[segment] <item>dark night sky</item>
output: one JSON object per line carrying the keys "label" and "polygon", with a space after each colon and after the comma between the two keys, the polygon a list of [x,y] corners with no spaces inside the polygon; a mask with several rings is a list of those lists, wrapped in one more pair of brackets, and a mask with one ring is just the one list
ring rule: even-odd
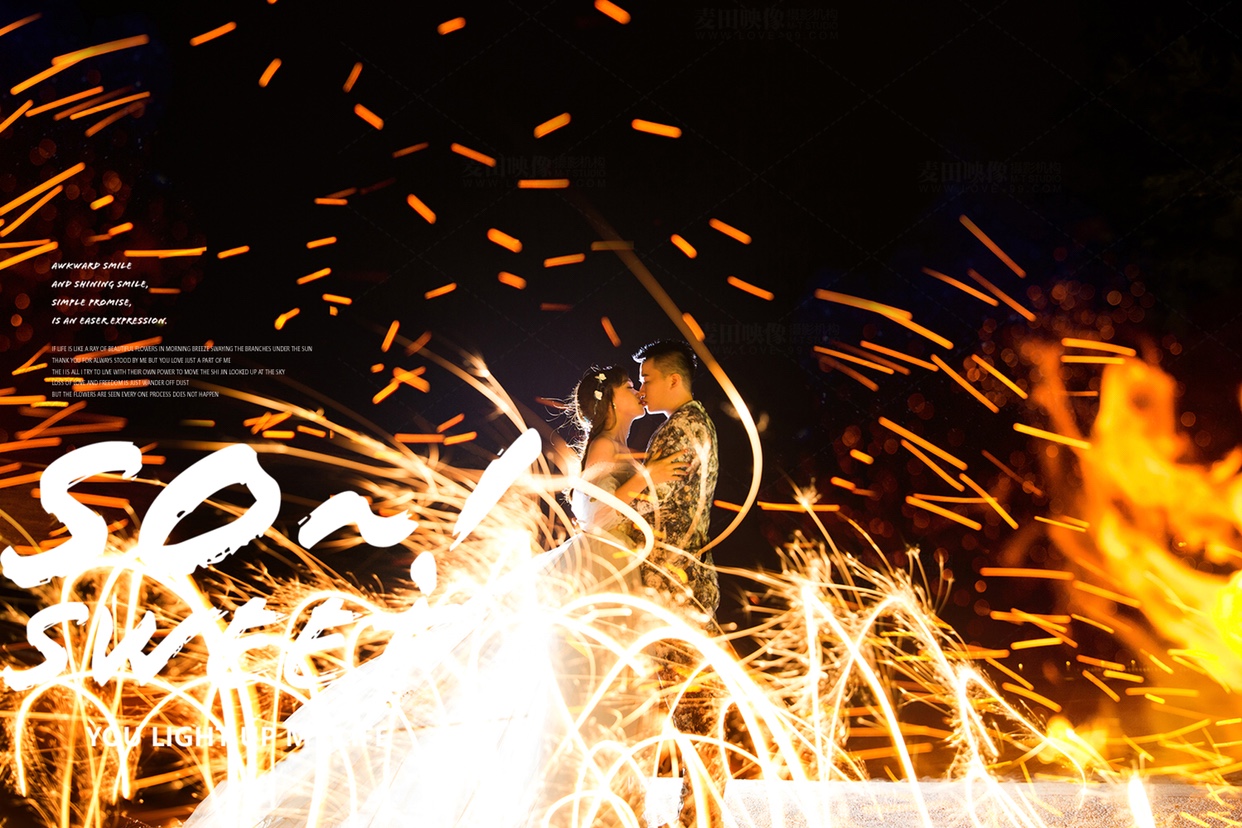
{"label": "dark night sky", "polygon": [[[610,253],[589,254],[585,264],[544,270],[543,258],[586,250],[596,236],[572,199],[559,192],[518,191],[516,178],[569,176],[578,194],[625,237],[679,305],[703,324],[714,352],[754,409],[768,415],[763,497],[779,501],[816,476],[827,501],[844,503],[855,515],[894,517],[898,497],[871,505],[825,484],[833,474],[880,486],[881,472],[841,462],[843,431],[882,415],[912,423],[911,396],[935,401],[927,435],[958,434],[1003,456],[1023,445],[1008,428],[1015,415],[992,416],[937,375],[884,378],[877,394],[815,364],[811,345],[866,336],[901,351],[920,346],[906,331],[812,297],[818,287],[894,303],[955,342],[950,364],[973,351],[986,318],[1021,333],[1022,319],[991,310],[920,273],[924,265],[961,277],[972,266],[1013,293],[1066,281],[1092,287],[1086,304],[1104,310],[1108,291],[1149,295],[1141,320],[1117,326],[1116,341],[1134,346],[1174,336],[1182,351],[1165,359],[1219,447],[1235,443],[1242,342],[1237,330],[1242,129],[1242,13],[1229,4],[835,3],[623,2],[635,20],[619,26],[581,0],[393,4],[377,2],[47,3],[13,0],[0,23],[42,9],[45,19],[1,40],[4,78],[26,78],[60,52],[145,31],[152,45],[94,61],[109,88],[130,78],[154,94],[142,118],[125,120],[99,138],[96,167],[114,166],[133,192],[123,217],[140,225],[124,246],[252,246],[250,255],[147,265],[149,279],[187,291],[159,305],[171,316],[165,342],[313,343],[314,359],[280,362],[299,380],[360,411],[387,431],[418,431],[463,410],[483,428],[484,404],[432,369],[433,395],[404,391],[377,409],[368,400],[382,384],[368,370],[389,321],[481,355],[516,400],[543,414],[534,397],[564,396],[589,363],[623,361],[642,342],[677,333],[631,274]],[[706,382],[702,391],[721,429],[723,467],[718,497],[742,499],[751,467],[740,430],[720,409],[720,390]],[[762,559],[795,523],[755,517],[717,560],[730,565]],[[967,213],[1030,272],[1023,284],[958,224]],[[185,414],[170,401],[133,407],[134,428],[157,430]],[[0,137],[0,152],[18,168],[39,135],[22,125]],[[313,198],[393,178],[395,183],[339,207],[315,206]],[[634,117],[676,125],[684,134],[677,141],[632,131]],[[48,99],[75,91],[86,77],[69,72],[34,93]],[[755,242],[744,247],[707,227],[712,216],[746,230]],[[26,343],[2,336],[6,356],[22,361],[46,338],[41,331]],[[518,255],[485,241],[488,227],[501,228],[526,244]],[[492,170],[447,151],[455,141],[499,159]],[[354,304],[332,319],[317,297],[323,291],[353,296]],[[231,19],[239,30],[195,49],[188,39]],[[537,141],[532,127],[567,110],[573,124]],[[774,292],[768,303],[725,285],[731,274]],[[81,130],[62,134],[55,169],[70,166]],[[404,204],[414,192],[439,214],[431,227]],[[686,236],[700,251],[691,261],[668,242],[671,232]],[[351,111],[358,101],[386,120],[377,132]],[[900,516],[885,543],[920,540]],[[613,349],[598,322],[607,314],[625,343]],[[893,462],[899,491],[926,486]],[[497,283],[500,269],[528,279],[524,292]],[[467,27],[441,38],[435,25],[460,14]],[[271,320],[295,305],[303,312],[278,334]],[[301,288],[293,280],[323,266],[333,275]],[[267,89],[256,80],[276,56],[284,62]],[[422,293],[452,280],[458,291],[428,302]],[[355,61],[364,67],[352,94],[340,89]],[[397,160],[390,153],[423,140],[431,148]],[[307,251],[306,240],[338,235],[333,247]],[[499,449],[501,436],[483,431],[481,449]],[[572,304],[570,312],[540,311],[543,302]],[[80,331],[79,342],[101,341],[103,331]],[[939,543],[961,537],[937,526]],[[15,293],[0,292],[6,316]]]}

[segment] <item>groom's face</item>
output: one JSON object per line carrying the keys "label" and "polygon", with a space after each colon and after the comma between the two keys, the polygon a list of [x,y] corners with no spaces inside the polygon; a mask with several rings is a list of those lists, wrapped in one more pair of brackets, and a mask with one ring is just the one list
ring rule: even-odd
{"label": "groom's face", "polygon": [[670,395],[669,378],[651,359],[643,361],[640,365],[640,386],[638,390],[640,399],[648,413],[667,413],[670,409],[669,399]]}

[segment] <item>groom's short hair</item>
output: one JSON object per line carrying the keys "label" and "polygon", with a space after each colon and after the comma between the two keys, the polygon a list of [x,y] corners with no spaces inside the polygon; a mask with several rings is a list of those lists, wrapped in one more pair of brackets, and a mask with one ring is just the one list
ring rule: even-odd
{"label": "groom's short hair", "polygon": [[698,362],[697,358],[693,350],[686,342],[678,340],[659,340],[643,346],[633,356],[634,361],[640,363],[649,359],[665,374],[676,373],[682,377],[688,391],[692,391],[693,381]]}

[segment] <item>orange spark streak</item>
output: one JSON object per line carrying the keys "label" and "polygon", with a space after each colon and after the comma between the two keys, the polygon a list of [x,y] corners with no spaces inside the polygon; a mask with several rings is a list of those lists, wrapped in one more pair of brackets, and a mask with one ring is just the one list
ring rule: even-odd
{"label": "orange spark streak", "polygon": [[993,413],[999,413],[999,407],[994,404],[990,400],[974,387],[963,377],[946,363],[937,355],[933,354],[931,358],[936,365],[953,379]]}
{"label": "orange spark streak", "polygon": [[1120,702],[1120,696],[1092,673],[1087,670],[1082,670],[1082,675],[1096,686],[1110,698],[1114,702]]}
{"label": "orange spark streak", "polygon": [[[40,480],[42,472],[36,472],[5,478],[0,478],[0,489],[10,488],[31,483],[36,483]],[[21,464],[12,464],[15,466]]]}
{"label": "orange spark streak", "polygon": [[536,139],[541,138],[567,125],[571,122],[571,118],[570,113],[565,112],[540,124],[534,128],[534,136]]}
{"label": "orange spark streak", "polygon": [[697,257],[697,250],[687,241],[681,235],[674,234],[670,237],[670,241],[689,258],[693,259]]}
{"label": "orange spark streak", "polygon": [[334,206],[344,206],[348,204],[347,200],[343,198],[323,197],[314,199],[314,203],[317,205]]}
{"label": "orange spark streak", "polygon": [[437,433],[442,433],[463,421],[465,416],[464,413],[460,413],[438,425],[436,429]]}
{"label": "orange spark streak", "polygon": [[356,62],[352,68],[343,86],[343,91],[347,93],[351,92],[354,85],[357,81],[363,68],[362,62]]}
{"label": "orange spark streak", "polygon": [[834,476],[830,478],[830,484],[852,491],[858,487],[855,484],[848,480],[843,478]]}
{"label": "orange spark streak", "polygon": [[124,250],[125,257],[137,258],[142,257],[155,258],[190,257],[202,255],[206,251],[207,247],[200,247],[196,248],[170,249],[156,249]]}
{"label": "orange spark streak", "polygon": [[407,203],[422,217],[430,224],[435,224],[436,220],[436,214],[423,202],[413,194],[407,195]]}
{"label": "orange spark streak", "polygon": [[452,282],[426,292],[423,297],[428,300],[442,296],[452,292],[457,288],[456,282]]}
{"label": "orange spark streak", "polygon": [[1062,355],[1059,360],[1064,364],[1124,364],[1125,358],[1118,356],[1097,356],[1075,355]]}
{"label": "orange spark streak", "polygon": [[972,354],[972,360],[982,367],[989,373],[1003,383],[1022,399],[1028,399],[1028,394],[986,360],[978,356]]}
{"label": "orange spark streak", "polygon": [[420,376],[426,372],[426,367],[417,368],[413,371],[409,371],[398,367],[394,367],[393,372],[394,381],[406,384],[414,388],[424,391],[428,391],[430,387],[429,383]]}
{"label": "orange spark streak", "polygon": [[1134,598],[1078,580],[1072,584],[1073,588],[1111,600],[1115,602],[1136,608],[1141,608],[1141,602]]}
{"label": "orange spark streak", "polygon": [[61,445],[62,441],[59,437],[47,437],[37,439],[13,441],[0,443],[0,452],[9,452],[29,449],[53,447]]}
{"label": "orange spark streak", "polygon": [[1145,681],[1144,677],[1120,671],[1106,670],[1103,673],[1105,677],[1137,683],[1141,683]]}
{"label": "orange spark streak", "polygon": [[70,117],[70,120],[76,120],[128,103],[149,98],[151,93],[147,91],[109,101],[87,109],[74,112]]}
{"label": "orange spark streak", "polygon": [[[50,344],[45,344],[38,349],[35,354],[18,368],[12,372],[15,375],[24,371],[29,370],[35,361],[50,348]],[[4,391],[0,391],[1,395],[15,389],[7,389]]]}
{"label": "orange spark streak", "polygon": [[816,512],[836,512],[840,510],[840,504],[816,504],[784,503],[755,501],[761,510],[768,511],[795,512],[805,512],[809,510]]}
{"label": "orange spark streak", "polygon": [[110,204],[114,201],[114,197],[112,194],[108,194],[90,203],[90,209],[94,211]]}
{"label": "orange spark streak", "polygon": [[58,185],[46,193],[10,224],[0,230],[0,237],[6,237],[11,233],[22,225],[27,219],[64,190],[63,185]]}
{"label": "orange spark streak", "polygon": [[437,27],[437,33],[443,36],[462,29],[466,26],[466,21],[464,17],[458,17],[441,23]]}
{"label": "orange spark streak", "polygon": [[382,130],[385,122],[373,112],[360,103],[356,103],[354,109],[354,113],[370,125],[377,130]]}
{"label": "orange spark streak", "polygon": [[961,214],[959,221],[989,249],[999,258],[1017,275],[1021,278],[1025,278],[1026,274],[1001,248],[966,216]]}
{"label": "orange spark streak", "polygon": [[615,240],[609,240],[607,241],[593,241],[590,248],[594,252],[633,250],[633,241]]}
{"label": "orange spark streak", "polygon": [[858,382],[873,392],[878,392],[879,388],[878,384],[868,377],[849,367],[827,356],[821,355],[819,361],[821,370],[835,370]]}
{"label": "orange spark streak", "polygon": [[74,392],[89,392],[103,390],[140,388],[149,386],[150,382],[148,379],[137,379],[133,380],[109,381],[105,382],[76,384],[71,387]]}
{"label": "orange spark streak", "polygon": [[749,245],[753,238],[748,234],[718,219],[713,218],[709,220],[709,227],[730,237],[743,244]]}
{"label": "orange spark streak", "polygon": [[247,244],[239,247],[229,249],[222,251],[217,254],[217,259],[223,259],[249,252],[250,248]]}
{"label": "orange spark streak", "polygon": [[266,88],[277,71],[280,67],[282,63],[281,59],[277,58],[272,60],[262,74],[258,83],[261,88]]}
{"label": "orange spark streak", "polygon": [[297,316],[300,312],[300,308],[294,308],[289,311],[281,314],[276,319],[274,324],[275,330],[282,330],[287,322]]}
{"label": "orange spark streak", "polygon": [[302,285],[327,276],[331,273],[331,267],[326,267],[306,275],[297,279],[295,284]]}
{"label": "orange spark streak", "polygon": [[569,179],[565,178],[559,179],[518,179],[518,185],[519,189],[563,189],[569,187]]}
{"label": "orange spark streak", "polygon": [[352,298],[334,294],[324,293],[321,297],[323,301],[336,304],[345,305],[352,305]]}
{"label": "orange spark streak", "polygon": [[815,352],[842,359],[891,375],[895,372],[893,369],[873,361],[858,357],[833,349],[817,345],[812,348]]}
{"label": "orange spark streak", "polygon": [[388,352],[398,332],[400,324],[398,320],[394,320],[390,325],[380,347],[382,352]]}
{"label": "orange spark streak", "polygon": [[548,268],[579,263],[585,261],[586,255],[581,253],[578,254],[572,254],[556,257],[548,258],[544,260],[544,267]]}
{"label": "orange spark streak", "polygon": [[998,306],[998,302],[996,298],[983,293],[958,280],[930,268],[924,267],[922,272],[956,288],[981,301],[994,307]]}
{"label": "orange spark streak", "polygon": [[197,427],[214,428],[216,424],[216,420],[204,419],[186,419],[180,421],[180,425],[187,427]]}
{"label": "orange spark streak", "polygon": [[43,192],[53,188],[74,175],[85,170],[85,163],[81,162],[47,180],[0,207],[0,216],[21,205]]}
{"label": "orange spark streak", "polygon": [[266,439],[272,439],[287,440],[294,439],[295,435],[295,431],[289,430],[266,430],[260,436]]}
{"label": "orange spark streak", "polygon": [[472,431],[456,435],[445,436],[443,443],[446,446],[452,445],[464,442],[472,441],[477,438],[477,432]]}
{"label": "orange spark streak", "polygon": [[110,228],[107,232],[109,236],[115,236],[132,230],[134,226],[132,222],[126,222]]}
{"label": "orange spark streak", "polygon": [[298,425],[295,429],[299,432],[322,438],[326,437],[328,433],[324,430],[305,425]]}
{"label": "orange spark streak", "polygon": [[418,152],[429,147],[429,142],[422,142],[398,150],[393,152],[392,155],[393,159]]}
{"label": "orange spark streak", "polygon": [[1007,577],[1041,579],[1058,580],[1074,580],[1074,574],[1068,571],[1010,567],[984,567],[980,569],[980,577]]}
{"label": "orange spark streak", "polygon": [[701,327],[690,313],[683,311],[683,322],[687,325],[695,339],[699,341],[704,341],[705,335]]}
{"label": "orange spark streak", "polygon": [[16,437],[20,440],[30,439],[37,436],[50,426],[69,416],[85,407],[85,401],[78,401],[55,413],[45,419],[44,421],[30,429],[16,432]]}
{"label": "orange spark streak", "polygon": [[522,249],[522,242],[514,237],[496,228],[489,228],[487,232],[487,239],[490,241],[515,253],[520,253]]}
{"label": "orange spark streak", "polygon": [[[108,422],[70,425],[49,428],[43,433],[47,436],[62,436],[74,434],[91,434],[118,431],[124,428],[126,424],[123,420],[114,422]],[[18,432],[16,436],[20,438],[22,434],[28,432]],[[82,382],[82,378],[78,378],[78,383]]]}
{"label": "orange spark streak", "polygon": [[407,346],[405,350],[405,355],[411,355],[419,351],[429,343],[432,337],[430,331],[426,331]]}
{"label": "orange spark streak", "polygon": [[1091,444],[1084,440],[1065,436],[1055,433],[1031,427],[1021,423],[1016,423],[1012,425],[1015,431],[1059,443],[1086,450],[1091,448]]}
{"label": "orange spark streak", "polygon": [[905,502],[909,505],[926,510],[947,518],[976,531],[981,530],[982,524],[951,511],[913,496],[907,496]]}
{"label": "orange spark streak", "polygon": [[162,336],[154,337],[129,343],[98,351],[73,355],[73,362],[83,362],[98,358],[106,357],[141,349],[162,343]]}
{"label": "orange spark streak", "polygon": [[967,273],[975,280],[1029,322],[1035,322],[1035,314],[1021,304],[973,269],[968,269]]}
{"label": "orange spark streak", "polygon": [[1032,684],[1019,674],[1011,670],[996,660],[989,658],[987,660],[990,665],[1006,674],[1028,689],[1034,689]]}
{"label": "orange spark streak", "polygon": [[455,142],[450,145],[450,150],[455,153],[490,167],[496,167],[496,162],[494,158]]}
{"label": "orange spark streak", "polygon": [[946,482],[957,491],[964,492],[966,488],[960,483],[954,479],[929,457],[925,454],[916,446],[906,439],[902,439],[901,445],[912,453]]}
{"label": "orange spark streak", "polygon": [[573,304],[545,302],[541,302],[540,307],[540,311],[566,312],[572,310]]}
{"label": "orange spark streak", "polygon": [[1082,533],[1086,533],[1087,529],[1083,527],[1038,515],[1033,518],[1039,522],[1064,528]]}
{"label": "orange spark streak", "polygon": [[1111,635],[1115,634],[1115,630],[1111,627],[1089,618],[1075,614],[1071,614],[1071,618],[1075,620],[1095,627],[1102,630]]}
{"label": "orange spark streak", "polygon": [[852,449],[850,452],[850,456],[859,461],[865,464],[870,465],[874,463],[874,457],[856,449]]}
{"label": "orange spark streak", "polygon": [[[128,509],[131,503],[128,499],[83,493],[75,490],[69,493],[74,499],[83,504],[107,508]],[[32,492],[32,496],[37,498],[41,496],[41,490],[36,488]]]}
{"label": "orange spark streak", "polygon": [[31,109],[26,112],[26,117],[32,117],[42,113],[102,92],[105,87],[97,86],[53,101]]}
{"label": "orange spark streak", "polygon": [[637,131],[660,136],[672,138],[679,138],[683,131],[678,127],[640,119],[634,119],[631,123],[632,128]]}
{"label": "orange spark streak", "polygon": [[36,13],[9,24],[0,29],[0,36],[3,36],[31,22],[34,22],[42,17],[42,13]]}
{"label": "orange spark streak", "polygon": [[986,450],[982,450],[981,454],[1000,469],[1004,473],[1021,486],[1025,492],[1034,494],[1038,497],[1043,497],[1043,492],[1030,482],[1025,480],[1014,471]]}
{"label": "orange spark streak", "polygon": [[59,121],[65,118],[71,117],[78,112],[104,102],[133,91],[134,86],[127,86],[121,88],[115,89],[69,108],[56,113],[53,117],[55,121]]}
{"label": "orange spark streak", "polygon": [[525,279],[512,273],[505,271],[501,271],[498,275],[498,281],[502,283],[520,290],[525,288],[527,284]]}
{"label": "orange spark streak", "polygon": [[148,44],[150,38],[144,34],[108,42],[79,50],[52,58],[51,62],[54,67],[64,63],[73,64],[89,58],[113,52]]}
{"label": "orange spark streak", "polygon": [[189,41],[191,46],[198,46],[234,31],[237,27],[236,22],[229,22],[217,28],[196,36]]}
{"label": "orange spark streak", "polygon": [[426,443],[443,443],[445,438],[443,434],[399,433],[395,435],[395,440],[400,443],[407,444],[413,443],[417,444]]}
{"label": "orange spark streak", "polygon": [[620,347],[622,342],[615,329],[610,319],[606,316],[601,318],[601,324],[613,347]]}
{"label": "orange spark streak", "polygon": [[775,297],[773,293],[733,276],[729,276],[726,280],[728,284],[743,291],[765,300],[770,301]]}
{"label": "orange spark streak", "polygon": [[595,0],[594,7],[599,11],[622,25],[628,24],[631,20],[631,16],[629,12],[609,0]]}
{"label": "orange spark streak", "polygon": [[1103,669],[1124,670],[1124,665],[1120,663],[1080,654],[1075,657],[1077,661]]}
{"label": "orange spark streak", "polygon": [[1009,647],[1013,650],[1018,650],[1039,648],[1058,645],[1062,643],[1062,639],[1054,636],[1045,638],[1033,639],[1012,642]]}
{"label": "orange spark streak", "polygon": [[27,395],[25,396],[8,396],[0,397],[0,405],[25,405],[47,401],[45,395]]}
{"label": "orange spark streak", "polygon": [[1132,357],[1137,356],[1136,349],[1095,340],[1075,338],[1063,338],[1060,343],[1064,347],[1073,347],[1107,352]]}
{"label": "orange spark streak", "polygon": [[935,364],[908,355],[898,351],[864,340],[859,342],[863,348],[895,358],[926,369],[930,371],[935,372],[939,370]]}
{"label": "orange spark streak", "polygon": [[145,104],[141,102],[136,102],[110,115],[88,128],[84,133],[86,137],[92,137],[112,124],[129,115],[144,109]]}
{"label": "orange spark streak", "polygon": [[985,500],[1010,527],[1015,530],[1019,528],[1016,521],[999,503],[996,499],[964,473],[960,475],[963,482],[964,482]]}
{"label": "orange spark streak", "polygon": [[816,298],[826,301],[849,306],[877,313],[890,318],[900,317],[907,320],[913,319],[912,313],[889,305],[833,291],[818,289],[815,293]]}
{"label": "orange spark streak", "polygon": [[306,247],[309,249],[313,249],[334,244],[339,240],[334,236],[330,236],[306,242]]}
{"label": "orange spark streak", "polygon": [[880,425],[906,438],[924,448],[947,462],[962,471],[966,471],[968,467],[966,463],[953,455],[941,449],[925,439],[902,427],[885,417],[880,417],[878,421]]}
{"label": "orange spark streak", "polygon": [[[894,372],[907,376],[910,374],[910,370],[904,366],[885,358],[878,356],[873,353],[869,353],[858,347],[836,340],[832,340],[832,344],[850,353],[881,365],[889,369]],[[936,370],[933,365],[932,370]]]}

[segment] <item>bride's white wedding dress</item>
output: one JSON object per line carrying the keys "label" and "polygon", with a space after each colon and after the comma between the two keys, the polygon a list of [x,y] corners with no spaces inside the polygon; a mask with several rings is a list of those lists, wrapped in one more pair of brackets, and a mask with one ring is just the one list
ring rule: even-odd
{"label": "bride's white wedding dress", "polygon": [[[230,780],[215,789],[185,824],[186,828],[276,828],[286,826],[402,826],[516,828],[537,824],[545,784],[555,776],[548,766],[552,748],[573,726],[558,680],[556,605],[585,584],[609,591],[620,589],[633,566],[628,541],[618,527],[622,519],[601,501],[575,489],[571,507],[582,531],[560,546],[520,564],[463,604],[411,613],[410,629],[398,632],[381,655],[346,674],[288,718],[286,728],[305,742],[258,778]],[[633,468],[591,469],[587,479],[609,493]]]}

